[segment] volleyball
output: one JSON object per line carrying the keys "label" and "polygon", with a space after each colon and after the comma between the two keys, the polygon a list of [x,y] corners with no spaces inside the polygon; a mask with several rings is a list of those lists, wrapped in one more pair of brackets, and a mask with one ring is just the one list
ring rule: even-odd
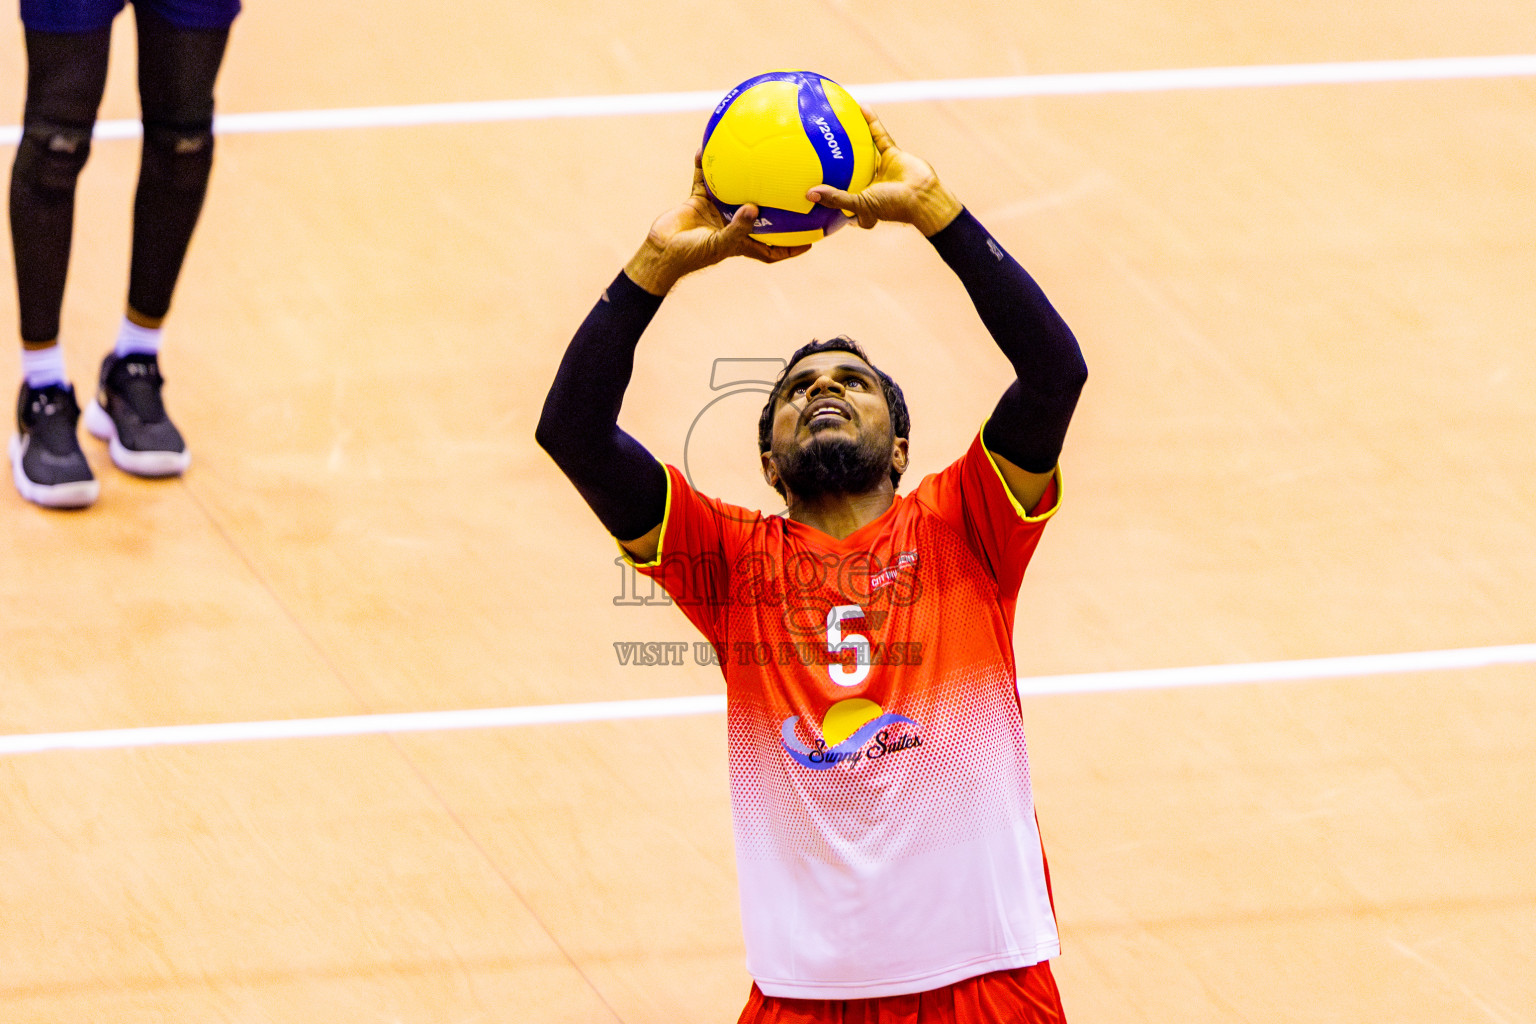
{"label": "volleyball", "polygon": [[731,89],[714,109],[706,125],[701,163],[707,193],[728,221],[741,205],[752,203],[760,209],[751,237],[771,245],[790,246],[812,243],[840,228],[850,215],[816,205],[804,197],[808,189],[823,183],[855,194],[870,185],[878,159],[870,131],[857,102],[839,84],[815,72],[782,69],[755,76]]}

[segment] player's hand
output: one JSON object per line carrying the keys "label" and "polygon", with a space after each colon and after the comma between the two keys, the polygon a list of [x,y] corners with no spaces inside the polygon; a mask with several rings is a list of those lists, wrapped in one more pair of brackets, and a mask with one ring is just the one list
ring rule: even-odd
{"label": "player's hand", "polygon": [[626,275],[651,294],[663,295],[683,276],[738,254],[772,264],[801,254],[810,249],[809,245],[788,247],[770,246],[749,236],[758,212],[756,205],[743,205],[727,223],[707,194],[700,162],[700,155],[696,153],[692,189],[688,198],[680,205],[662,214],[653,224],[644,243],[625,267]]}
{"label": "player's hand", "polygon": [[815,186],[807,192],[807,198],[823,206],[853,213],[861,228],[870,228],[880,221],[894,221],[914,224],[926,236],[931,236],[951,222],[963,208],[960,202],[941,182],[928,162],[896,145],[876,115],[862,106],[861,111],[869,125],[877,153],[877,164],[872,183],[860,193],[854,194],[826,185]]}

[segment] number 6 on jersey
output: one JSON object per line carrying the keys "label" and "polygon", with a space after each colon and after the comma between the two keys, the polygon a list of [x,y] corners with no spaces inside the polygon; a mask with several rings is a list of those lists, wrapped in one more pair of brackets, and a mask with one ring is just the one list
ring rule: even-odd
{"label": "number 6 on jersey", "polygon": [[826,619],[827,647],[829,653],[836,654],[850,650],[855,654],[854,666],[849,666],[840,662],[827,665],[831,681],[836,685],[850,687],[860,684],[870,672],[871,645],[867,637],[857,633],[843,634],[842,621],[847,618],[863,618],[865,613],[860,605],[843,605],[830,608]]}

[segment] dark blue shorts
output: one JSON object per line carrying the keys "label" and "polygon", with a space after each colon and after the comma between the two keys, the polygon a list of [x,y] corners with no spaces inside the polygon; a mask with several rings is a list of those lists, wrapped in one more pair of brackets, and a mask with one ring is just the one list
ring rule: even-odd
{"label": "dark blue shorts", "polygon": [[[80,33],[96,31],[108,27],[125,6],[127,0],[20,0],[22,22],[28,30],[59,33]],[[229,27],[241,9],[241,0],[133,0],[137,4],[158,15],[177,28],[188,29],[221,29]]]}

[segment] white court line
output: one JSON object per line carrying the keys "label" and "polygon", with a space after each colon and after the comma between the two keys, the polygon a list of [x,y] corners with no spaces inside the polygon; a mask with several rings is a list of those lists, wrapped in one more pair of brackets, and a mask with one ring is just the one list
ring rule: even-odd
{"label": "white court line", "polygon": [[[1350,62],[1142,70],[858,84],[847,87],[859,100],[872,106],[906,102],[1148,92],[1177,90],[1400,82],[1536,76],[1536,54]],[[415,126],[710,111],[723,95],[723,90],[708,91],[588,96],[297,111],[220,114],[215,117],[215,133],[230,134]],[[138,120],[98,121],[93,138],[104,140],[139,137],[141,130]],[[0,127],[0,143],[14,145],[21,135],[19,126]]]}
{"label": "white court line", "polygon": [[[0,736],[0,755],[66,750],[130,748],[253,740],[277,740],[609,721],[721,713],[726,709],[724,695],[702,695],[689,697],[273,721],[206,724],[42,734]],[[1496,665],[1536,664],[1536,644],[1257,663],[1024,678],[1018,684],[1023,696],[1076,694],[1205,685],[1312,680],[1343,677],[1478,668]]]}
{"label": "white court line", "polygon": [[1536,664],[1536,644],[1473,648],[1196,667],[1125,671],[1025,678],[1018,681],[1021,696],[1072,694],[1205,685],[1315,680],[1320,679],[1488,667],[1493,665]]}

